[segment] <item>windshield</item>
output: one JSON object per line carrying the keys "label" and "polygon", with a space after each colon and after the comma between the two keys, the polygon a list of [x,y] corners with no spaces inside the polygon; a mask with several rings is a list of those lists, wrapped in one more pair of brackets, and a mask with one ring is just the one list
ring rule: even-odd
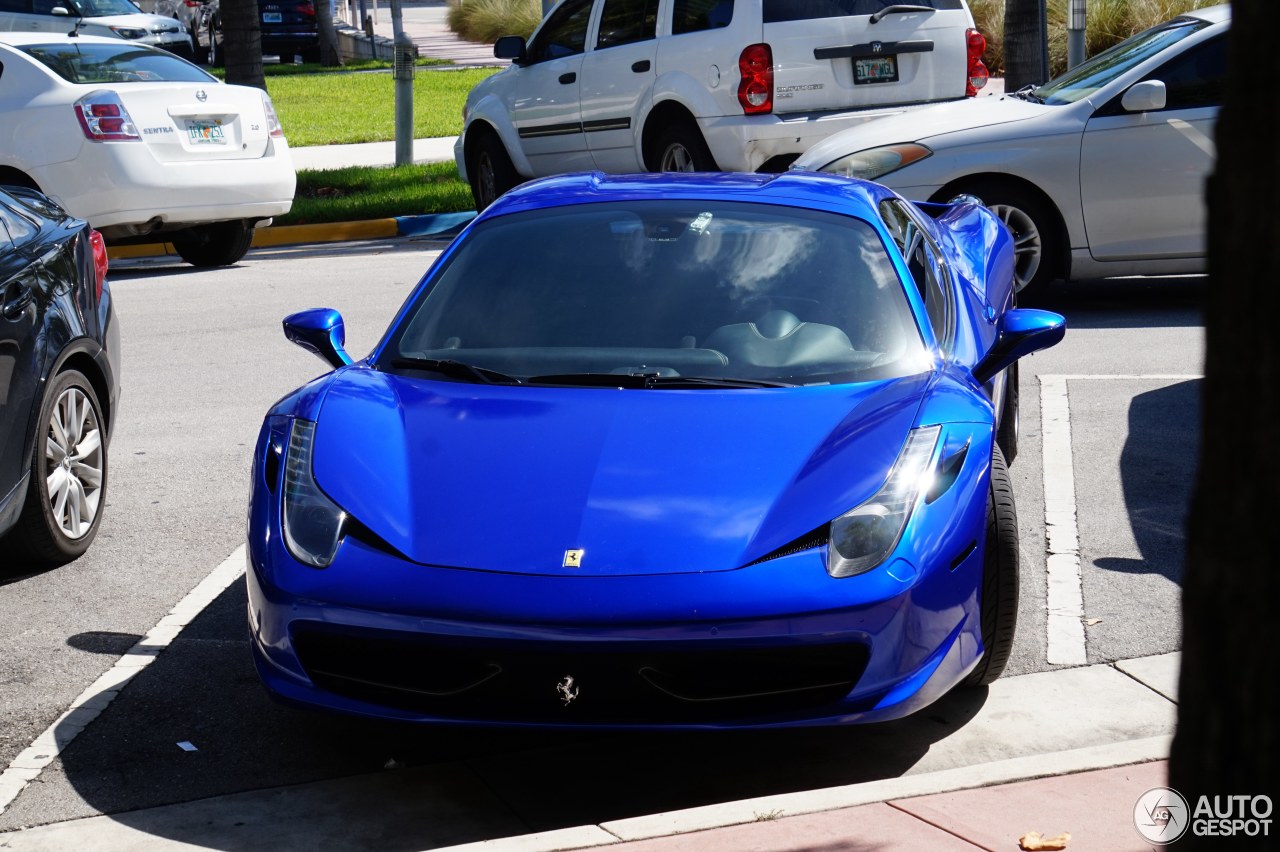
{"label": "windshield", "polygon": [[763,0],[763,23],[768,23],[838,17],[859,16],[871,16],[887,8],[896,6],[913,7],[924,7],[937,10],[960,10],[964,8],[961,0],[911,0],[905,3],[898,0]]}
{"label": "windshield", "polygon": [[584,204],[505,215],[480,224],[441,267],[392,333],[378,360],[380,369],[411,369],[415,361],[470,381],[460,364],[482,368],[509,380],[575,384],[566,377],[604,374],[655,379],[644,383],[618,380],[629,387],[689,386],[675,377],[707,377],[793,384],[857,381],[908,375],[927,368],[923,345],[902,285],[875,230],[867,222],[835,214],[764,204],[699,200],[652,200]]}
{"label": "windshield", "polygon": [[1138,34],[1093,57],[1070,71],[1034,91],[1035,96],[1048,104],[1062,104],[1073,103],[1087,97],[1137,65],[1210,24],[1202,19],[1178,18]]}
{"label": "windshield", "polygon": [[68,4],[85,17],[93,17],[138,14],[143,10],[129,0],[67,0]]}
{"label": "windshield", "polygon": [[216,79],[196,66],[167,52],[123,42],[119,45],[112,44],[69,41],[65,43],[24,45],[18,48],[43,64],[68,82],[82,84],[142,82],[216,82]]}

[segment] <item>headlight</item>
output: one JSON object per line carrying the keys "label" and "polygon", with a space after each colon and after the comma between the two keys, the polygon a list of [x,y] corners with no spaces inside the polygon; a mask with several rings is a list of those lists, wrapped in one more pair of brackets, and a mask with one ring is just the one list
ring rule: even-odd
{"label": "headlight", "polygon": [[111,26],[110,29],[122,38],[132,40],[140,39],[147,35],[147,29],[119,26]]}
{"label": "headlight", "polygon": [[883,562],[895,547],[920,496],[927,491],[933,471],[931,463],[941,430],[941,426],[929,426],[912,430],[884,485],[873,497],[831,523],[827,557],[827,571],[833,577],[839,578],[865,573]]}
{"label": "headlight", "polygon": [[313,421],[298,419],[294,421],[286,455],[283,491],[283,531],[286,545],[293,556],[308,565],[319,568],[327,567],[333,560],[344,532],[349,515],[322,492],[314,480],[312,472],[312,459],[315,425]]}
{"label": "headlight", "polygon": [[902,143],[857,152],[844,156],[822,167],[819,171],[868,180],[874,180],[931,155],[932,151],[925,146],[915,143]]}

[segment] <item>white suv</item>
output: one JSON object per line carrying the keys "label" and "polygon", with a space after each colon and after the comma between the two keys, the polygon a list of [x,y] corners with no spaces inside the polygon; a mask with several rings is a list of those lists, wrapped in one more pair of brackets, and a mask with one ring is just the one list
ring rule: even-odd
{"label": "white suv", "polygon": [[781,171],[814,142],[851,125],[921,105],[973,96],[988,76],[980,58],[986,47],[963,0],[921,0],[907,5],[885,0],[561,0],[528,41],[512,35],[498,40],[494,55],[513,60],[512,66],[478,84],[466,100],[464,131],[454,149],[460,173],[470,181],[479,209],[523,179],[581,169],[621,172],[677,170]]}
{"label": "white suv", "polygon": [[56,33],[63,36],[74,30],[82,34],[125,39],[162,48],[189,60],[193,58],[192,41],[185,31],[172,19],[144,12],[130,0],[0,0],[0,31]]}

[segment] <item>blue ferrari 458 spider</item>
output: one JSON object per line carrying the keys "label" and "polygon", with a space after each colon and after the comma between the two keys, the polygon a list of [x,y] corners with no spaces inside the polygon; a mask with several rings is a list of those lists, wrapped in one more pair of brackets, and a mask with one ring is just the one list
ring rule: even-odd
{"label": "blue ferrari 458 spider", "polygon": [[998,677],[1011,651],[1019,592],[1017,524],[1005,460],[1016,449],[1016,360],[1062,339],[1065,321],[1057,314],[1013,308],[1013,245],[1005,227],[973,198],[946,205],[914,204],[875,184],[827,175],[582,175],[536,181],[507,194],[470,225],[429,269],[370,356],[355,362],[345,352],[341,317],[318,308],[285,319],[285,334],[335,368],[279,401],[267,415],[255,451],[249,519],[248,613],[257,668],[269,692],[286,703],[376,717],[439,723],[546,726],[744,728],[884,720],[914,712],[960,684],[985,684]]}

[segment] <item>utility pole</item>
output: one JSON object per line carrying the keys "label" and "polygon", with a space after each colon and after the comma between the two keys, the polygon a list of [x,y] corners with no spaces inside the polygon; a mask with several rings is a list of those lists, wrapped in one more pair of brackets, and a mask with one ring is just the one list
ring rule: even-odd
{"label": "utility pole", "polygon": [[1084,61],[1086,50],[1086,27],[1087,23],[1086,0],[1068,0],[1067,35],[1067,68],[1072,69]]}
{"label": "utility pole", "polygon": [[394,49],[394,66],[393,70],[395,109],[395,166],[411,165],[413,161],[414,128],[413,113],[413,82],[415,66],[414,46],[403,29],[401,0],[391,0]]}

